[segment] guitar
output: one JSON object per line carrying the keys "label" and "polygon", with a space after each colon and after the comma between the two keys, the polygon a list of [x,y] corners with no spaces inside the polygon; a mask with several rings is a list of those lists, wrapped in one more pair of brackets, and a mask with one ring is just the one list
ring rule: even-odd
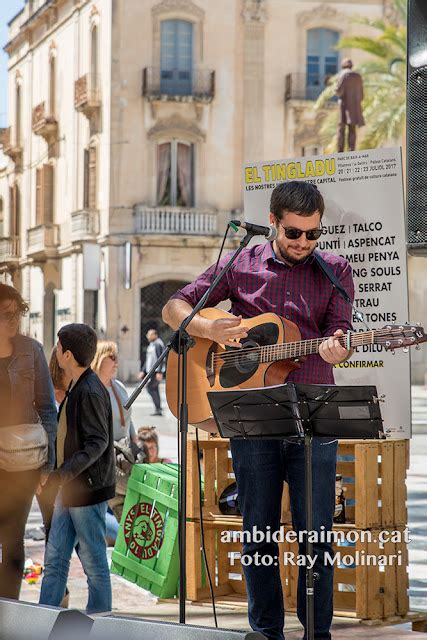
{"label": "guitar", "polygon": [[[188,394],[188,413],[189,423],[208,431],[217,431],[207,396],[207,391],[266,387],[284,383],[290,372],[299,367],[305,356],[317,353],[325,337],[303,340],[296,324],[273,313],[265,313],[254,318],[242,320],[242,324],[248,329],[246,338],[241,339],[242,348],[228,347],[203,338],[193,337],[194,344],[188,353],[188,372],[187,376]],[[387,350],[410,347],[427,341],[427,337],[422,327],[410,325],[388,325],[383,328],[364,332],[353,332],[338,338],[342,346],[347,348],[349,336],[351,348],[365,345],[380,344]],[[166,398],[171,411],[177,418],[179,402],[177,393],[178,357],[177,352],[171,351],[168,357],[166,376]],[[216,308],[207,308],[200,311],[202,316],[212,320],[229,317],[231,314]]]}

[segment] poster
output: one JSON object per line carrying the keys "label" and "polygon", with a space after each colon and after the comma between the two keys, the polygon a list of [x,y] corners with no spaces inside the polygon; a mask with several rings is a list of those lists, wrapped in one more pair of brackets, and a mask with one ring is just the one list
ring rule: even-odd
{"label": "poster", "polygon": [[[389,324],[396,325],[405,324],[409,319],[404,203],[401,156],[399,147],[374,150],[261,162],[244,166],[244,202],[245,220],[267,225],[271,192],[278,183],[288,180],[305,180],[315,184],[325,198],[325,212],[322,222],[325,231],[318,243],[319,249],[343,256],[352,266],[355,285],[355,305],[363,314],[369,330],[380,329]],[[410,355],[399,348],[394,354],[379,344],[360,347],[348,362],[334,366],[336,384],[376,385],[379,394],[385,396],[381,408],[386,436],[394,438],[409,438],[411,433],[410,388]],[[354,331],[367,331],[365,325],[354,316],[353,323]]]}

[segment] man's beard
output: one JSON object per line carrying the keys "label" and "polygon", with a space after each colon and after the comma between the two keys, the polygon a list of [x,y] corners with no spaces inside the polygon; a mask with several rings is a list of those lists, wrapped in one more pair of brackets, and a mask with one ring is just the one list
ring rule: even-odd
{"label": "man's beard", "polygon": [[288,254],[286,250],[282,248],[276,243],[276,245],[283,260],[290,264],[295,265],[303,263],[314,251],[316,247],[315,245],[307,254],[306,254],[300,258],[296,258]]}

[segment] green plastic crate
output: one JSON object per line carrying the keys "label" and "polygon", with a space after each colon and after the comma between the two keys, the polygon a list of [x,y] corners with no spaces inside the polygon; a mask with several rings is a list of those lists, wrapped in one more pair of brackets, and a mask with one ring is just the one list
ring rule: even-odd
{"label": "green plastic crate", "polygon": [[164,464],[134,464],[129,482],[118,535],[112,557],[111,572],[121,576],[159,597],[168,598],[176,596],[178,591],[179,571],[178,532],[178,465]]}

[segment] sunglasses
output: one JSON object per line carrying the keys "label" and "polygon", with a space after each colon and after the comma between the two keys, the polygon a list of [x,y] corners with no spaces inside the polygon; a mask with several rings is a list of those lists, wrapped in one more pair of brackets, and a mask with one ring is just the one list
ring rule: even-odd
{"label": "sunglasses", "polygon": [[293,240],[299,239],[305,232],[305,234],[308,241],[318,240],[321,236],[323,231],[322,228],[318,228],[305,231],[297,228],[290,227],[286,227],[280,223],[279,224],[284,230],[286,238]]}

